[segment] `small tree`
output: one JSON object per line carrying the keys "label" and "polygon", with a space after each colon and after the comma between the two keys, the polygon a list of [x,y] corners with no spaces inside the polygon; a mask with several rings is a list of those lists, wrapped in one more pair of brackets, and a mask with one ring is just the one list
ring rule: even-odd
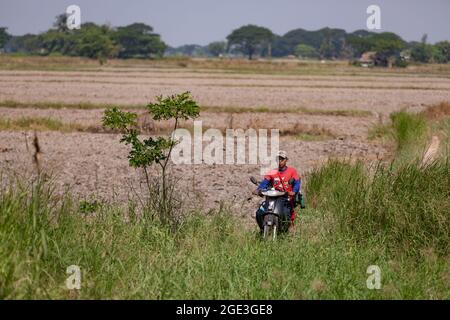
{"label": "small tree", "polygon": [[[169,224],[173,227],[176,221],[175,213],[173,209],[168,182],[167,170],[172,150],[177,141],[170,137],[150,137],[144,140],[139,139],[140,131],[137,124],[137,114],[132,112],[124,112],[115,107],[106,110],[103,119],[103,126],[113,129],[119,130],[123,132],[120,142],[131,145],[131,149],[128,156],[130,166],[143,169],[145,176],[148,190],[158,197],[158,198],[151,209],[157,212],[162,223]],[[193,99],[188,91],[183,93],[166,97],[158,96],[156,103],[150,103],[146,107],[150,115],[155,121],[168,120],[174,120],[173,131],[178,128],[180,120],[184,120],[193,119],[199,116],[199,107]],[[155,164],[159,166],[160,170],[161,187],[154,188],[150,180],[148,171],[149,167]]]}

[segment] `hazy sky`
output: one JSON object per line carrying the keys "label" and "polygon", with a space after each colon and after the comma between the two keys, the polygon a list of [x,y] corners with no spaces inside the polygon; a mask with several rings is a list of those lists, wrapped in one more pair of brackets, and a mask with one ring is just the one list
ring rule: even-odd
{"label": "hazy sky", "polygon": [[281,35],[292,29],[299,28],[314,30],[327,26],[340,28],[350,31],[366,28],[367,13],[366,8],[373,3],[381,6],[381,31],[394,31],[407,40],[419,40],[423,34],[427,32],[429,42],[444,40],[450,40],[450,0],[342,0],[338,1],[326,0],[165,0],[129,0],[125,1],[113,0],[0,0],[0,26],[6,26],[11,34],[20,35],[27,33],[39,33],[50,28],[56,15],[64,12],[67,6],[73,4],[80,6],[82,22],[108,23],[114,26],[126,25],[135,22],[143,22],[154,27],[155,32],[160,34],[165,42],[172,46],[194,43],[204,45],[212,41],[223,40],[234,29],[242,25],[252,23],[270,28],[275,33]]}

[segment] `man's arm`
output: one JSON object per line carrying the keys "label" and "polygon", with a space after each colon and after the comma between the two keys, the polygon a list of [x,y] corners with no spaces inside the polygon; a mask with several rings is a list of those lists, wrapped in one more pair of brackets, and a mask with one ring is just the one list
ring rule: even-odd
{"label": "man's arm", "polygon": [[260,190],[265,189],[270,185],[270,180],[269,180],[265,178],[266,179],[263,179],[257,188],[253,193],[256,194],[258,194]]}
{"label": "man's arm", "polygon": [[270,185],[270,180],[266,179],[263,179],[259,185],[258,188],[258,190],[265,189]]}
{"label": "man's arm", "polygon": [[296,194],[300,191],[301,185],[301,178],[299,174],[298,174],[296,169],[294,168],[292,168],[292,178],[294,178],[294,181],[292,191],[293,194],[289,194],[292,196]]}
{"label": "man's arm", "polygon": [[301,186],[301,178],[298,178],[300,179],[294,181],[293,190],[293,191],[296,195],[300,190]]}

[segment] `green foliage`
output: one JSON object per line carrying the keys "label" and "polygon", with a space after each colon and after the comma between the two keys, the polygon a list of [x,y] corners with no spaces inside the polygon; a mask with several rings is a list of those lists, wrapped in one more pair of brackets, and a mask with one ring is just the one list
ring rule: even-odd
{"label": "green foliage", "polygon": [[64,123],[56,119],[49,118],[33,117],[21,117],[13,119],[4,118],[0,118],[0,130],[40,130],[44,131],[45,130],[66,132],[77,131],[82,131],[83,127],[79,125],[75,124],[70,124]]}
{"label": "green foliage", "polygon": [[302,29],[291,30],[281,37],[275,36],[273,41],[272,50],[274,56],[284,56],[292,54],[296,54],[295,51],[296,47],[300,44],[309,45],[319,52],[322,46],[322,51],[321,53],[323,57],[341,57],[344,51],[347,34],[343,29],[323,28],[315,31],[309,31]]}
{"label": "green foliage", "polygon": [[321,58],[330,59],[339,57],[343,48],[345,42],[344,38],[345,32],[344,30],[337,29],[323,28],[323,38],[319,50]]}
{"label": "green foliage", "polygon": [[186,92],[176,95],[172,95],[165,98],[161,96],[156,97],[157,102],[148,104],[147,108],[153,119],[158,121],[161,120],[178,119],[182,119],[186,120],[195,118],[199,116],[199,107],[195,101],[191,97],[190,92]]}
{"label": "green foliage", "polygon": [[397,35],[393,33],[387,32],[376,34],[371,37],[372,45],[371,49],[378,52],[389,56],[398,54],[405,46],[405,42]]}
{"label": "green foliage", "polygon": [[246,25],[234,30],[233,30],[231,34],[227,36],[228,44],[230,48],[234,47],[241,52],[246,55],[247,55],[250,61],[257,50],[262,48],[262,46],[267,45],[271,42],[273,38],[273,32],[266,28],[253,25]]}
{"label": "green foliage", "polygon": [[397,67],[402,68],[406,68],[409,64],[407,60],[400,56],[398,57],[396,57],[394,64]]}
{"label": "green foliage", "polygon": [[42,33],[38,35],[28,35],[17,37],[13,37],[9,50],[12,52],[21,52],[34,53],[46,55],[53,55],[57,53],[64,55],[75,56],[81,56],[98,59],[102,62],[111,57],[126,58],[143,58],[160,57],[163,55],[166,45],[161,40],[159,35],[152,32],[153,27],[140,23],[136,23],[126,26],[113,29],[105,25],[97,25],[94,23],[83,23],[80,29],[74,30],[69,30],[66,24],[67,18],[65,14],[57,15],[54,28]]}
{"label": "green foliage", "polygon": [[[57,198],[52,192],[52,184],[42,179],[36,182],[26,183],[20,180],[6,184],[2,178],[0,185],[9,187],[0,189],[0,299],[265,299],[448,299],[448,261],[432,248],[420,251],[418,244],[412,243],[418,254],[410,257],[413,251],[391,253],[385,249],[385,244],[396,245],[387,241],[376,241],[377,229],[365,232],[362,241],[355,241],[346,236],[347,232],[327,232],[330,226],[321,213],[329,203],[326,197],[331,195],[321,188],[319,209],[301,212],[296,234],[278,238],[275,243],[260,241],[255,231],[243,228],[241,221],[225,210],[208,215],[197,213],[187,219],[175,235],[165,226],[112,203],[98,207],[95,214],[80,214],[76,203],[69,194]],[[367,267],[374,264],[382,269],[382,290],[367,290]],[[68,290],[65,285],[67,277],[66,268],[75,264],[81,268],[81,290]],[[443,192],[439,190],[439,195],[434,195],[424,203],[418,202],[418,206],[444,210],[448,204],[448,199],[442,204],[434,202]],[[431,175],[424,182],[426,197],[445,176],[441,176],[437,183],[430,183]],[[331,184],[330,190],[334,189],[334,170],[320,185]],[[369,212],[362,211],[355,219],[371,218]],[[418,227],[420,231],[426,229],[413,219],[411,227]],[[434,218],[430,215],[425,222],[427,226]],[[396,200],[409,195],[410,191],[395,198]],[[434,227],[437,231],[445,220]],[[410,201],[417,200],[418,192]],[[355,192],[349,186],[348,193]]]}
{"label": "green foliage", "polygon": [[299,44],[295,49],[295,55],[301,58],[316,58],[319,56],[317,51],[314,47],[304,44]]}
{"label": "green foliage", "polygon": [[56,52],[66,52],[67,43],[69,36],[68,34],[64,33],[54,30],[50,30],[40,35],[39,36],[39,41],[43,54],[50,54]]}
{"label": "green foliage", "polygon": [[[164,53],[165,56],[179,56],[200,57],[206,57],[208,54],[208,47],[194,44],[187,44],[177,47],[167,47],[165,52]],[[182,63],[184,62],[179,62]]]}
{"label": "green foliage", "polygon": [[96,200],[92,201],[84,200],[79,203],[79,212],[85,214],[90,214],[95,212],[101,208],[101,204],[97,201]]}
{"label": "green foliage", "polygon": [[397,146],[397,150],[404,149],[412,144],[416,145],[419,143],[423,142],[423,138],[426,136],[427,130],[427,125],[426,121],[422,115],[418,114],[414,114],[402,111],[400,112],[395,112],[390,115],[392,123],[394,139],[395,139]]}
{"label": "green foliage", "polygon": [[450,59],[450,42],[448,41],[443,41],[436,43],[433,47],[432,58],[434,62],[439,63],[447,63]]}
{"label": "green foliage", "polygon": [[[152,211],[151,215],[158,214],[161,222],[170,225],[172,230],[176,230],[179,220],[175,211],[179,202],[175,195],[174,188],[174,184],[170,181],[166,170],[170,160],[171,151],[177,142],[171,138],[167,137],[150,137],[141,141],[139,138],[139,130],[136,123],[137,115],[131,112],[124,112],[114,107],[106,110],[103,119],[103,125],[112,129],[119,129],[124,131],[120,142],[132,146],[128,156],[130,166],[144,169],[148,193],[148,197],[145,202],[147,204],[143,211]],[[189,92],[185,92],[181,94],[169,96],[165,98],[158,96],[155,103],[150,103],[147,107],[149,114],[155,121],[168,120],[174,120],[173,132],[177,129],[180,120],[195,119],[199,114],[199,108],[197,104],[191,97]],[[150,180],[148,173],[148,168],[155,164],[159,165],[161,173],[156,182]]]}
{"label": "green foliage", "polygon": [[[133,112],[125,112],[115,107],[106,110],[103,119],[103,126],[124,131],[121,141],[131,146],[131,150],[128,157],[131,166],[144,168],[150,166],[155,163],[162,164],[168,160],[168,154],[173,146],[176,142],[169,138],[165,138],[161,137],[155,138],[150,137],[141,141],[138,136],[140,132],[137,127],[137,114]],[[199,107],[193,99],[188,91],[180,94],[166,97],[160,96],[156,97],[157,102],[148,104],[147,108],[149,115],[156,121],[175,119],[174,131],[176,130],[179,120],[184,120],[193,119],[199,116]]]}
{"label": "green foliage", "polygon": [[[161,137],[155,138],[150,137],[141,141],[138,136],[139,132],[136,121],[137,117],[137,114],[132,112],[124,112],[115,107],[105,110],[105,114],[103,118],[103,126],[113,129],[117,129],[125,132],[120,141],[132,147],[128,156],[130,166],[144,168],[150,166],[155,163],[160,163],[167,158],[164,151],[170,148],[174,142],[170,139]],[[175,119],[178,114],[176,113],[165,112],[162,108],[155,111],[154,117],[156,116],[160,121],[164,115],[166,120],[172,118],[173,113]],[[159,108],[160,104],[155,104],[155,109]],[[172,107],[181,109],[181,107],[175,105]],[[183,110],[178,110],[179,114],[183,112]]]}
{"label": "green foliage", "polygon": [[430,45],[423,43],[422,43],[415,45],[411,50],[411,58],[415,61],[424,63],[428,63],[432,59],[433,53],[433,47]]}
{"label": "green foliage", "polygon": [[135,23],[122,27],[118,27],[116,32],[112,36],[113,38],[120,47],[118,54],[118,58],[143,58],[158,57],[162,56],[166,47],[165,43],[161,41],[160,36],[154,33],[152,27],[142,23]]}
{"label": "green foliage", "polygon": [[393,143],[395,146],[397,159],[401,162],[414,160],[423,155],[424,148],[427,141],[428,125],[425,117],[421,114],[415,114],[401,111],[399,112],[395,112],[390,115],[390,123],[383,124],[381,123],[375,124],[369,131],[369,139],[382,139],[386,143]]}
{"label": "green foliage", "polygon": [[225,53],[226,51],[226,47],[227,45],[225,41],[215,41],[217,42],[213,42],[208,45],[208,50],[210,54],[216,57],[221,55]]}
{"label": "green foliage", "polygon": [[437,252],[444,256],[449,253],[450,201],[448,194],[450,183],[450,163],[447,159],[443,159],[423,168],[419,163],[408,163],[397,167],[379,164],[367,173],[361,161],[355,164],[338,161],[332,161],[311,173],[308,179],[307,193],[309,197],[309,202],[314,204],[326,215],[331,215],[330,220],[334,222],[338,230],[358,239],[380,239],[391,251],[415,255],[419,254],[421,249],[432,248]]}
{"label": "green foliage", "polygon": [[54,29],[59,32],[65,33],[69,31],[69,29],[67,26],[67,16],[65,13],[61,13],[63,14],[60,14],[55,17],[55,21],[53,24]]}
{"label": "green foliage", "polygon": [[6,43],[10,40],[11,36],[6,30],[8,29],[4,27],[0,27],[0,49],[4,47]]}
{"label": "green foliage", "polygon": [[8,44],[8,51],[14,53],[18,53],[18,52],[26,54],[39,54],[42,47],[40,36],[31,34],[26,34],[22,36],[12,36]]}
{"label": "green foliage", "polygon": [[168,157],[164,151],[171,148],[175,142],[168,138],[159,137],[155,139],[151,137],[142,141],[142,142],[138,139],[138,135],[136,130],[130,130],[130,132],[124,135],[121,141],[128,145],[131,145],[131,149],[128,157],[130,166],[135,167],[139,167],[144,168],[150,166],[155,163],[160,163],[166,160]]}
{"label": "green foliage", "polygon": [[368,51],[372,51],[376,52],[375,64],[382,66],[387,66],[388,62],[391,57],[399,57],[401,51],[405,48],[406,44],[399,36],[393,33],[387,32],[381,33],[372,33],[360,35],[350,35],[347,40],[349,45],[352,47],[356,55],[359,56],[363,53]]}
{"label": "green foliage", "polygon": [[105,115],[103,118],[103,126],[108,127],[112,129],[126,130],[128,128],[132,128],[137,126],[137,114],[133,112],[124,112],[120,110],[120,109],[116,107],[112,107],[112,108],[105,110]]}
{"label": "green foliage", "polygon": [[101,27],[94,25],[86,26],[88,25],[82,25],[81,29],[75,31],[75,32],[72,36],[74,44],[70,51],[64,53],[67,54],[99,59],[103,59],[114,56],[112,55],[117,49],[110,37],[110,31],[105,27]]}

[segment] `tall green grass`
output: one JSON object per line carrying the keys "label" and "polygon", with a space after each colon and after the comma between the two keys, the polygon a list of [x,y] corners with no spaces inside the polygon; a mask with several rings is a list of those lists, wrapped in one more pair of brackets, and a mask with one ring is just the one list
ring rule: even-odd
{"label": "tall green grass", "polygon": [[427,132],[427,124],[425,118],[420,114],[416,114],[408,113],[403,111],[391,114],[391,118],[392,122],[394,139],[395,139],[397,145],[397,149],[401,150],[411,146],[413,143],[416,147],[418,143],[423,143],[425,137]]}
{"label": "tall green grass", "polygon": [[391,165],[377,164],[371,170],[367,170],[362,162],[353,163],[338,161],[331,161],[326,165],[312,172],[309,177],[308,189],[313,205],[325,215],[331,215],[337,232],[342,232],[353,238],[360,240],[369,239],[383,242],[392,252],[417,256],[423,248],[431,248],[438,253],[444,255],[449,254],[450,238],[450,165],[448,157],[424,167],[417,163],[407,163],[397,167]]}
{"label": "tall green grass", "polygon": [[[119,298],[146,299],[297,299],[450,298],[447,277],[448,261],[432,249],[444,244],[445,238],[438,239],[442,234],[425,235],[437,240],[426,244],[437,244],[421,251],[414,257],[407,254],[392,254],[385,245],[389,238],[382,241],[370,232],[356,232],[354,236],[347,234],[347,230],[330,229],[325,215],[319,214],[333,208],[334,199],[321,201],[317,207],[303,212],[296,226],[296,233],[279,238],[276,242],[261,241],[256,230],[243,227],[242,222],[225,209],[211,215],[191,214],[176,233],[147,216],[141,217],[128,210],[109,204],[95,206],[95,210],[83,210],[71,196],[56,194],[51,183],[42,179],[25,183],[20,179],[9,182],[0,195],[0,299],[43,299],[114,299]],[[379,228],[379,220],[371,221],[371,213],[360,212],[360,217],[353,216],[354,211],[334,210],[330,213],[339,221],[347,221],[355,227],[367,219],[372,227]],[[69,290],[65,287],[66,267],[77,264],[82,270],[81,290]],[[382,290],[370,290],[366,287],[367,267],[374,264],[382,269]],[[320,201],[333,195],[317,182],[309,188],[318,193]],[[335,191],[345,193],[343,177]],[[344,205],[348,208],[352,199],[349,195]],[[426,205],[439,205],[430,199]],[[448,201],[440,209],[447,209]],[[414,241],[411,246],[419,248]],[[435,227],[438,233],[441,227]]]}
{"label": "tall green grass", "polygon": [[369,131],[369,139],[381,138],[394,143],[397,153],[400,153],[404,151],[411,153],[412,149],[418,149],[419,146],[423,148],[427,135],[427,122],[425,118],[422,114],[415,114],[404,111],[398,111],[400,112],[395,112],[390,115],[390,122],[386,124],[375,124]]}
{"label": "tall green grass", "polygon": [[[449,273],[450,267],[450,160],[442,153],[439,159],[424,166],[418,161],[395,160],[392,164],[381,163],[368,167],[361,162],[339,161],[332,160],[309,174],[306,183],[307,209],[300,213],[293,234],[278,238],[276,242],[262,242],[256,229],[248,228],[228,209],[222,208],[211,214],[191,213],[175,232],[148,215],[137,214],[131,202],[128,209],[113,203],[79,201],[68,194],[57,194],[53,182],[43,175],[29,179],[0,175],[0,299],[32,298],[83,299],[147,298],[154,299],[450,299]],[[409,133],[417,127],[409,124],[411,118],[402,116],[392,119],[398,124],[391,126],[401,151],[416,146],[424,133]],[[65,287],[66,267],[77,264],[82,270],[81,290],[69,290]],[[367,267],[378,264],[382,272],[382,290],[370,290],[366,287]],[[448,128],[443,121],[438,129]],[[431,130],[427,122],[424,132]]]}

